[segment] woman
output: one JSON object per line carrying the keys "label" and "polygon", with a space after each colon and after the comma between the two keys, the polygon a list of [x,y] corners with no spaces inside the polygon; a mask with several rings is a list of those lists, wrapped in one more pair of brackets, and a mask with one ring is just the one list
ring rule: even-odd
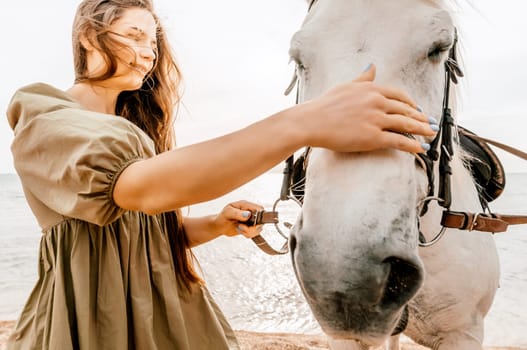
{"label": "woman", "polygon": [[324,147],[341,152],[364,151],[393,147],[412,152],[421,152],[425,146],[400,134],[405,132],[430,136],[434,133],[426,118],[403,92],[372,84],[376,69],[372,66],[355,81],[338,87],[319,98],[280,112],[234,133],[192,146],[173,149],[172,111],[179,98],[178,91],[180,76],[164,32],[149,0],[84,0],[78,7],[73,29],[73,40],[76,81],[66,92],[42,83],[26,86],[15,93],[8,110],[8,118],[15,135],[12,147],[16,168],[22,182],[27,199],[43,231],[39,262],[39,279],[8,342],[7,349],[238,349],[233,332],[207,291],[193,265],[192,247],[222,235],[254,237],[261,228],[243,225],[252,212],[261,209],[260,205],[243,201],[228,204],[219,214],[200,218],[182,218],[179,208],[223,195],[266,171],[303,146]]}

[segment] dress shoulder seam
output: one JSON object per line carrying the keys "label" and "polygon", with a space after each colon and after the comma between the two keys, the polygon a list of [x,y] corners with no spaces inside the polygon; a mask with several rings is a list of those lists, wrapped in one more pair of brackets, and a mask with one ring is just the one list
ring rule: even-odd
{"label": "dress shoulder seam", "polygon": [[113,198],[113,193],[117,180],[122,173],[127,167],[133,163],[144,159],[138,156],[134,157],[130,158],[121,163],[117,170],[112,173],[108,173],[107,176],[110,181],[110,185],[107,190],[106,195],[111,204],[113,205],[120,208],[115,202]]}

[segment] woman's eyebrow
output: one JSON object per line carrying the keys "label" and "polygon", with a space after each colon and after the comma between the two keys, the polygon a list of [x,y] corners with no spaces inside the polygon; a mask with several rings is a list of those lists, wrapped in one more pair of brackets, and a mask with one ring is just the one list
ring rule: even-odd
{"label": "woman's eyebrow", "polygon": [[145,34],[145,31],[138,27],[134,26],[130,26],[129,29],[139,32],[141,34]]}
{"label": "woman's eyebrow", "polygon": [[[146,32],[140,28],[135,26],[131,26],[130,25],[129,30],[132,30],[136,32],[140,35],[143,36],[147,36]],[[157,42],[157,36],[154,36],[150,39],[152,39],[152,42]]]}

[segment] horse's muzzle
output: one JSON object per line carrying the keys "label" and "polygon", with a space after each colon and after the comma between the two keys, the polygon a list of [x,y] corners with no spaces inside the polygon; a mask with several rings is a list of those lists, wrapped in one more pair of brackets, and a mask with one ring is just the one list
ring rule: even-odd
{"label": "horse's muzzle", "polygon": [[356,262],[356,266],[344,265],[340,266],[338,276],[320,266],[316,270],[312,264],[315,259],[311,259],[298,261],[295,257],[295,243],[292,247],[295,272],[308,302],[317,320],[328,335],[338,338],[362,340],[376,338],[384,338],[392,334],[398,325],[406,305],[415,295],[423,284],[424,271],[420,260],[414,261],[400,257],[390,256],[377,263]]}

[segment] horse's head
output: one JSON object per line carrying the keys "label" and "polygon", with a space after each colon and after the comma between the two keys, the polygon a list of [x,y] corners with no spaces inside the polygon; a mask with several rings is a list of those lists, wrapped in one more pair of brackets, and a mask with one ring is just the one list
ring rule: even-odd
{"label": "horse's head", "polygon": [[[418,208],[427,193],[428,178],[413,155],[393,150],[351,154],[343,154],[321,149],[312,149],[308,162],[304,202],[302,213],[292,233],[291,248],[294,268],[304,294],[323,330],[333,338],[356,339],[368,344],[378,344],[391,334],[401,318],[405,306],[417,292],[423,283],[424,269],[418,254]],[[290,53],[298,68],[300,101],[308,100],[322,93],[336,84],[353,79],[371,62],[377,65],[376,83],[398,87],[407,91],[427,114],[440,120],[445,80],[444,63],[454,42],[455,28],[450,13],[435,0],[318,0],[311,8],[305,21],[291,41]]]}

